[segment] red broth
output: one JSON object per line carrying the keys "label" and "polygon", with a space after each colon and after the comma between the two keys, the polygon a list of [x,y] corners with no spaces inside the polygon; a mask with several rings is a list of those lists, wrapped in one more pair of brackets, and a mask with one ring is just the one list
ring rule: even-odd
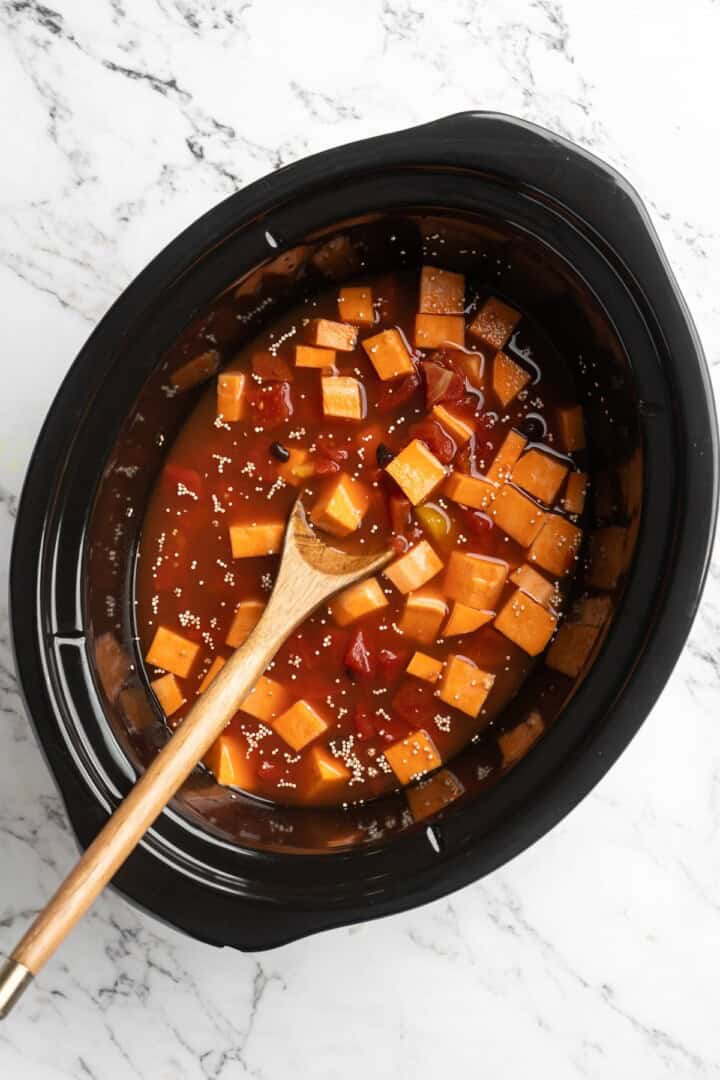
{"label": "red broth", "polygon": [[[351,550],[372,551],[391,543],[398,556],[384,574],[318,611],[293,634],[205,760],[219,782],[280,803],[345,804],[371,799],[432,773],[492,724],[554,637],[578,557],[585,490],[583,417],[564,369],[553,361],[540,330],[503,300],[474,292],[461,276],[428,268],[360,281],[313,296],[269,326],[214,376],[218,360],[212,353],[194,358],[172,377],[177,391],[211,375],[211,381],[169,452],[144,520],[137,574],[137,628],[151,684],[172,728],[178,725],[203,686],[252,629],[272,588],[283,525],[299,493],[326,542]],[[505,762],[527,751],[543,728],[537,713],[523,727],[497,739]],[[569,664],[566,642],[557,669]]]}

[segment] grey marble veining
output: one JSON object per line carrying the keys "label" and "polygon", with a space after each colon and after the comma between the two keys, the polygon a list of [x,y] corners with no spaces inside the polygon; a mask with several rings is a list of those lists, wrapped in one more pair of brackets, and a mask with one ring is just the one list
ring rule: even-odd
{"label": "grey marble veining", "polygon": [[[310,151],[471,107],[516,113],[569,136],[619,167],[642,193],[697,322],[716,381],[720,378],[720,205],[718,199],[717,43],[720,38],[720,6],[715,0],[591,5],[579,0],[371,0],[367,4],[320,0],[311,6],[280,0],[59,0],[0,0],[0,294],[3,388],[0,398],[0,570],[6,578],[11,533],[23,472],[48,404],[81,343],[120,290],[177,231],[236,188]],[[542,842],[490,878],[425,908],[377,923],[335,932],[256,957],[201,947],[139,914],[114,895],[105,896],[56,957],[0,1034],[0,1077],[15,1080],[144,1080],[427,1077],[464,1071],[483,1076],[673,1080],[720,1076],[720,1037],[716,1018],[720,941],[720,564],[716,560],[690,642],[661,700],[623,758],[591,796]],[[74,842],[17,695],[4,601],[0,613],[0,952],[7,950],[74,857]]]}

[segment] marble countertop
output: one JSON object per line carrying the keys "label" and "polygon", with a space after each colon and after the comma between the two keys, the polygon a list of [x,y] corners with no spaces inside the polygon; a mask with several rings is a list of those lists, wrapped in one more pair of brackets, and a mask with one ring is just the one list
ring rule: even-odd
{"label": "marble countertop", "polygon": [[[13,517],[26,463],[52,395],[92,327],[125,284],[185,224],[241,185],[314,150],[472,107],[512,112],[561,132],[618,166],[642,192],[693,313],[716,378],[720,381],[720,141],[716,105],[720,6],[716,0],[587,3],[583,0],[374,0],[361,4],[338,0],[194,0],[0,0],[0,295],[3,387],[0,396],[0,572],[6,577]],[[529,851],[484,881],[422,909],[254,956],[214,950],[181,937],[108,894],[62,948],[0,1032],[0,1077],[16,1080],[151,1080],[412,1077],[447,1075],[668,1080],[720,1076],[720,1029],[717,1018],[720,923],[720,563],[716,561],[690,642],[657,707],[619,763],[572,815]],[[73,859],[75,849],[60,801],[31,733],[16,689],[5,600],[0,611],[0,954],[8,949]]]}

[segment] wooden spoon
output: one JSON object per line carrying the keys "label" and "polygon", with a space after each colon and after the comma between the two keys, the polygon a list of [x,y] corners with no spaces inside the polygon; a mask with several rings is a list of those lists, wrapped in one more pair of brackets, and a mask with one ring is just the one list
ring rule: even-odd
{"label": "wooden spoon", "polygon": [[341,589],[368,576],[386,565],[393,555],[389,550],[375,555],[352,555],[326,546],[309,527],[300,498],[290,514],[275,586],[262,616],[245,643],[237,649],[192,708],[181,725],[121,803],[19,943],[0,972],[0,1019],[6,1016],[27,986],[110,880],[224,728],[285,640],[311,612]]}

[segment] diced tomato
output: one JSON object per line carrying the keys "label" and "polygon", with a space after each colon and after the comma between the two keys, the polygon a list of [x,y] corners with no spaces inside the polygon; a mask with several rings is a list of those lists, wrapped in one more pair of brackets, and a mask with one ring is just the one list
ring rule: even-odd
{"label": "diced tomato", "polygon": [[465,395],[465,379],[461,374],[432,359],[420,363],[425,385],[426,404],[429,409],[436,404],[444,401],[457,402]]}
{"label": "diced tomato", "polygon": [[318,454],[313,458],[314,475],[321,476],[333,474],[340,471],[340,464],[324,455]]}
{"label": "diced tomato", "polygon": [[457,444],[444,430],[438,422],[430,418],[426,418],[412,428],[410,434],[415,438],[422,440],[439,461],[444,464],[451,463],[457,452]]}
{"label": "diced tomato", "polygon": [[375,658],[365,639],[361,629],[356,629],[352,634],[344,656],[344,666],[360,675],[369,676],[375,675]]}
{"label": "diced tomato", "polygon": [[454,461],[454,466],[456,470],[465,474],[473,476],[477,474],[477,468],[475,454],[475,440],[471,439],[467,444],[458,451]]}
{"label": "diced tomato", "polygon": [[289,382],[274,382],[266,385],[253,384],[249,389],[247,394],[249,403],[256,421],[266,427],[275,426],[286,421],[293,414],[293,408]]}
{"label": "diced tomato", "polygon": [[486,513],[466,508],[465,513],[467,523],[469,531],[478,536],[487,536],[494,528],[494,522]]}
{"label": "diced tomato", "polygon": [[396,408],[408,401],[420,386],[420,376],[416,373],[405,375],[401,380],[383,383],[378,391],[376,404],[377,410],[384,411]]}
{"label": "diced tomato", "polygon": [[368,712],[359,705],[356,705],[354,710],[353,721],[357,737],[362,740],[366,740],[374,738],[376,734],[375,725],[372,718]]}
{"label": "diced tomato", "polygon": [[162,472],[162,478],[175,492],[179,494],[178,488],[180,484],[187,490],[198,496],[202,495],[203,487],[203,483],[201,475],[197,470],[181,466],[173,462],[167,462],[164,466]]}
{"label": "diced tomato", "polygon": [[410,523],[412,518],[412,507],[410,502],[404,495],[392,493],[388,498],[388,511],[392,532],[398,534],[403,534]]}
{"label": "diced tomato", "polygon": [[407,736],[412,729],[413,725],[408,723],[400,716],[394,715],[387,719],[379,716],[375,718],[375,724],[376,732],[385,743],[391,744]]}
{"label": "diced tomato", "polygon": [[384,648],[379,650],[378,657],[378,674],[384,682],[389,682],[395,679],[405,667],[408,659],[408,653],[404,651],[397,652],[390,649]]}
{"label": "diced tomato", "polygon": [[413,727],[429,722],[437,710],[437,706],[431,686],[415,680],[407,680],[402,683],[392,702],[393,714]]}
{"label": "diced tomato", "polygon": [[315,441],[318,448],[318,452],[327,458],[337,463],[341,463],[347,461],[349,457],[349,451],[344,448],[336,446],[332,437],[320,432],[317,436]]}
{"label": "diced tomato", "polygon": [[263,380],[272,381],[289,382],[293,380],[293,371],[286,359],[267,351],[253,353],[252,360],[253,372]]}

